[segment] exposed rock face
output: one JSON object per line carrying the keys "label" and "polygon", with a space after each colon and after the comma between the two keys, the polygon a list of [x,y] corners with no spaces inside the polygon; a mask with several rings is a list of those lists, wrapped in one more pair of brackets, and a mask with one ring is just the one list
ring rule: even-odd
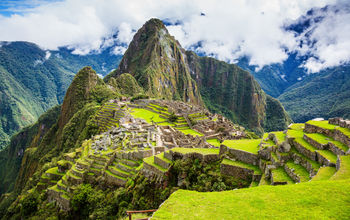
{"label": "exposed rock face", "polygon": [[201,96],[195,82],[192,79],[185,61],[186,59],[185,51],[174,38],[170,35],[162,22],[157,19],[151,19],[143,25],[135,35],[126,52],[117,70],[106,77],[106,81],[112,77],[116,77],[124,73],[130,73],[144,89],[147,94],[153,97],[170,99],[175,100],[180,100],[197,104],[202,104]]}

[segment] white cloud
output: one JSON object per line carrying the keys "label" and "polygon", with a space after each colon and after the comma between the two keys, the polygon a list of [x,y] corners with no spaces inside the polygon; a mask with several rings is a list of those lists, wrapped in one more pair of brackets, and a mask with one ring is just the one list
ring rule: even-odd
{"label": "white cloud", "polygon": [[50,51],[46,51],[45,58],[45,60],[48,60],[51,56],[51,52]]}
{"label": "white cloud", "polygon": [[[335,0],[306,0],[302,1],[294,0],[271,0],[267,1],[253,0],[239,0],[231,1],[227,0],[211,1],[196,0],[192,1],[182,0],[136,0],[132,1],[114,0],[66,0],[66,1],[47,4],[32,8],[27,12],[9,17],[0,17],[0,40],[7,41],[23,40],[34,42],[47,49],[56,49],[60,46],[68,46],[74,49],[73,53],[83,55],[118,43],[113,52],[117,54],[123,54],[126,49],[126,45],[131,41],[134,34],[149,18],[156,17],[174,23],[168,27],[170,33],[187,49],[191,49],[193,45],[197,45],[197,51],[232,63],[241,56],[250,56],[250,63],[262,67],[263,65],[280,62],[287,58],[287,52],[297,50],[302,54],[303,50],[314,57],[303,65],[311,71],[319,70],[328,66],[340,64],[350,60],[349,49],[350,38],[348,32],[350,23],[349,13],[342,13],[331,15],[321,23],[315,26],[311,37],[317,41],[314,47],[305,46],[299,50],[298,45],[303,38],[283,29],[284,23],[297,19],[313,7],[323,7],[328,4],[344,4],[345,0],[339,3]],[[118,31],[117,38],[112,37]],[[206,16],[201,16],[202,12]]]}

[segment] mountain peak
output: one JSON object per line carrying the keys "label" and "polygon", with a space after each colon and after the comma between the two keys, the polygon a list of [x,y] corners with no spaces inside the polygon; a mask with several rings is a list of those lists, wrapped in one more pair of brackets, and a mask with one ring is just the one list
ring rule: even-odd
{"label": "mountain peak", "polygon": [[148,21],[138,30],[123,57],[118,69],[113,72],[104,79],[109,82],[111,78],[115,78],[124,73],[130,73],[142,87],[147,95],[157,98],[165,98],[171,100],[180,100],[197,104],[202,104],[201,96],[197,87],[189,72],[185,51],[175,39],[170,34],[161,20],[152,18]]}

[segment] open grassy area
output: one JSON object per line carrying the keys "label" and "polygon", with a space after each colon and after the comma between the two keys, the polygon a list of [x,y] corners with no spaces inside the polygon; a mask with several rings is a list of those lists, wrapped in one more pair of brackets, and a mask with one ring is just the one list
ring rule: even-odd
{"label": "open grassy area", "polygon": [[311,120],[305,123],[312,125],[326,129],[330,130],[334,130],[336,126],[336,125],[329,124],[328,121],[315,121]]}
{"label": "open grassy area", "polygon": [[225,140],[222,144],[230,148],[246,151],[257,155],[259,148],[258,144],[259,145],[261,141],[261,139],[242,139],[240,140]]}
{"label": "open grassy area", "polygon": [[170,196],[154,215],[152,219],[350,219],[350,181],[313,181],[294,185],[274,186],[262,186],[231,191],[215,192],[199,192],[183,190],[178,190]]}
{"label": "open grassy area", "polygon": [[347,156],[340,156],[340,162],[341,160],[340,169],[334,174],[336,175],[332,176],[331,180],[340,180],[347,179],[348,182],[350,178],[350,155],[345,155]]}
{"label": "open grassy area", "polygon": [[130,112],[131,115],[135,118],[140,118],[145,120],[149,123],[152,124],[152,120],[154,122],[163,122],[167,120],[162,118],[161,117],[160,119],[159,114],[153,112],[146,109],[138,108],[133,108]]}
{"label": "open grassy area", "polygon": [[212,145],[218,147],[220,147],[221,144],[219,140],[217,139],[207,139],[207,142]]}
{"label": "open grassy area", "polygon": [[169,164],[170,164],[173,162],[167,158],[165,158],[164,153],[163,151],[162,153],[161,153],[157,155],[154,156],[157,157],[166,162]]}
{"label": "open grassy area", "polygon": [[321,167],[318,171],[316,175],[312,178],[312,181],[329,180],[335,173],[336,171],[336,168],[334,167]]}
{"label": "open grassy area", "polygon": [[189,134],[193,136],[202,136],[204,135],[194,130],[189,128],[187,129],[181,129],[175,128],[186,135]]}
{"label": "open grassy area", "polygon": [[222,164],[233,165],[231,166],[236,166],[252,170],[254,171],[254,174],[260,174],[262,173],[258,166],[256,166],[249,164],[238,161],[234,161],[227,159],[223,159]]}
{"label": "open grassy area", "polygon": [[182,153],[183,154],[192,153],[196,152],[194,153],[199,153],[204,155],[215,154],[219,154],[219,149],[213,148],[174,148],[172,149],[171,150],[171,151],[176,152]]}

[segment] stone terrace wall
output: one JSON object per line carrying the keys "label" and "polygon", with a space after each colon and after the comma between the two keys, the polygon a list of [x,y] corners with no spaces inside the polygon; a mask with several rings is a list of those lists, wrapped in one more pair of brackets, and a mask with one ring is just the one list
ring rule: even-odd
{"label": "stone terrace wall", "polygon": [[306,123],[305,122],[305,127],[304,132],[309,133],[318,133],[323,134],[330,137],[333,137],[334,131],[327,129],[326,129],[319,127]]}
{"label": "stone terrace wall", "polygon": [[236,166],[225,164],[221,164],[220,166],[220,170],[221,174],[226,175],[237,177],[241,179],[243,179],[249,181],[253,179],[253,177],[254,171],[249,169]]}
{"label": "stone terrace wall", "polygon": [[224,145],[221,145],[220,148],[220,152],[219,154],[220,156],[226,153],[228,153],[228,156],[232,158],[240,161],[246,163],[254,165],[259,165],[259,159],[258,155],[248,152],[240,150],[230,148]]}

